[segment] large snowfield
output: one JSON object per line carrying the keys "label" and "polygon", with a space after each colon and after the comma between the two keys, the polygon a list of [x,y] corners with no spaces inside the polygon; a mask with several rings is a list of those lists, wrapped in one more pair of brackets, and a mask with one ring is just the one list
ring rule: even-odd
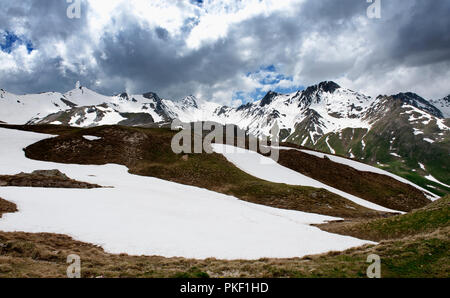
{"label": "large snowfield", "polygon": [[168,257],[239,259],[256,259],[264,257],[288,258],[346,249],[372,242],[325,232],[308,224],[320,223],[337,218],[308,213],[277,209],[245,202],[229,196],[199,188],[174,183],[154,178],[128,174],[126,167],[117,165],[90,166],[82,165],[69,165],[29,160],[24,155],[23,148],[38,141],[53,136],[0,128],[0,174],[14,174],[36,170],[58,169],[73,179],[113,187],[97,189],[61,189],[14,187],[0,187],[0,197],[17,204],[19,212],[6,214],[0,220],[0,231],[44,232],[71,235],[74,239],[99,245],[111,253],[127,253],[131,255],[156,255]]}
{"label": "large snowfield", "polygon": [[223,154],[227,160],[234,164],[237,167],[251,175],[252,175],[261,179],[277,183],[283,183],[293,185],[308,186],[318,188],[322,188],[339,195],[359,205],[375,210],[389,212],[403,213],[403,212],[390,209],[384,207],[352,195],[332,187],[283,166],[268,157],[263,156],[255,152],[244,149],[222,144],[212,144],[213,150],[217,153]]}

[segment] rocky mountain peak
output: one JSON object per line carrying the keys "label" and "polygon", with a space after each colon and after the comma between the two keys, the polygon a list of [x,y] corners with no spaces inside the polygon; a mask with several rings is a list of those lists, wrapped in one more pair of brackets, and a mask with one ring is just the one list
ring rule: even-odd
{"label": "rocky mountain peak", "polygon": [[199,108],[196,97],[192,95],[190,95],[186,97],[181,101],[183,106],[186,107],[190,107]]}
{"label": "rocky mountain peak", "polygon": [[432,104],[426,100],[415,93],[409,92],[405,92],[407,93],[400,93],[392,96],[393,99],[399,100],[406,104],[413,106],[429,113],[439,118],[443,118],[444,117],[441,111]]}
{"label": "rocky mountain peak", "polygon": [[119,94],[118,97],[119,97],[124,100],[129,100],[129,98],[128,94],[124,92],[124,93]]}
{"label": "rocky mountain peak", "polygon": [[154,100],[156,102],[161,102],[161,99],[160,98],[156,93],[152,92],[148,92],[143,94],[143,97],[147,99]]}
{"label": "rocky mountain peak", "polygon": [[319,102],[320,100],[320,94],[321,92],[330,93],[334,93],[337,89],[341,88],[339,85],[332,81],[323,81],[321,83],[307,87],[301,94],[300,99],[299,108],[303,105],[308,105],[312,103],[313,102]]}
{"label": "rocky mountain peak", "polygon": [[273,91],[269,91],[260,102],[260,106],[263,107],[270,104],[276,96],[280,95],[279,94]]}
{"label": "rocky mountain peak", "polygon": [[323,81],[317,85],[319,89],[323,90],[325,92],[330,93],[334,93],[334,91],[340,88],[341,88],[338,84],[332,81]]}

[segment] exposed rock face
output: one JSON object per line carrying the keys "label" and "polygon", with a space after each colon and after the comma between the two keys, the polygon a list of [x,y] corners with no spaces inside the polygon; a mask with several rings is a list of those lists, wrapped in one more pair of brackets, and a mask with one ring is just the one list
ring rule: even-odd
{"label": "exposed rock face", "polygon": [[270,104],[275,97],[279,95],[278,93],[271,91],[269,91],[261,101],[260,106],[263,107]]}
{"label": "exposed rock face", "polygon": [[391,96],[395,99],[400,100],[405,103],[413,106],[429,113],[437,117],[442,118],[444,117],[442,112],[428,101],[414,93],[408,92],[406,93],[401,93]]}

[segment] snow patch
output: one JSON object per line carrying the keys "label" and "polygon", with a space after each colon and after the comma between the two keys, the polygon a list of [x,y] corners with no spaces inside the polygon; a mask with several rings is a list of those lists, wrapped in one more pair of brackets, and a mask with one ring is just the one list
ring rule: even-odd
{"label": "snow patch", "polygon": [[47,169],[57,169],[74,179],[114,187],[95,189],[63,189],[14,187],[0,188],[0,196],[17,204],[19,212],[7,214],[0,220],[0,230],[10,232],[15,231],[56,233],[69,235],[77,240],[99,245],[110,253],[127,253],[131,255],[156,255],[168,257],[239,259],[258,259],[263,257],[286,258],[343,250],[371,242],[325,232],[309,224],[338,219],[333,217],[302,212],[272,208],[239,200],[233,197],[195,187],[183,185],[150,177],[131,175],[126,167],[112,164],[102,166],[62,164],[32,160],[26,158],[22,149],[38,141],[53,136],[0,128],[0,173],[7,174]]}
{"label": "snow patch", "polygon": [[444,186],[448,188],[450,188],[450,186],[442,182],[441,182],[431,175],[427,175],[429,176],[425,176],[425,178],[431,181],[435,182]]}
{"label": "snow patch", "polygon": [[411,185],[416,188],[422,191],[430,200],[435,200],[440,197],[419,186],[406,179],[379,168],[375,167],[353,160],[333,155],[323,153],[310,150],[303,150],[294,148],[286,147],[278,147],[279,149],[288,150],[296,150],[310,154],[319,157],[324,158],[322,157],[327,156],[331,161],[347,165],[357,170],[371,172],[391,177],[403,183]]}
{"label": "snow patch", "polygon": [[423,164],[419,162],[420,163],[418,163],[421,169],[425,171],[426,171],[426,169],[424,165],[425,164]]}
{"label": "snow patch", "polygon": [[87,135],[83,135],[83,138],[90,141],[93,141],[103,139],[100,137]]}
{"label": "snow patch", "polygon": [[260,179],[277,183],[283,183],[293,185],[308,186],[318,188],[322,188],[339,195],[355,203],[370,209],[387,212],[401,212],[386,208],[344,192],[290,169],[279,164],[270,158],[266,157],[255,152],[244,149],[221,144],[213,144],[212,147],[215,152],[224,155],[226,159],[242,170],[251,175]]}
{"label": "snow patch", "polygon": [[335,151],[330,145],[328,141],[329,139],[328,135],[325,141],[331,153],[333,154],[337,153]]}

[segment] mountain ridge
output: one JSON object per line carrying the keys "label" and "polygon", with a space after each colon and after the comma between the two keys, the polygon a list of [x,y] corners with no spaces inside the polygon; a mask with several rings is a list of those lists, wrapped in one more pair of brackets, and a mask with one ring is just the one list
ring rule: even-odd
{"label": "mountain ridge", "polygon": [[136,95],[123,93],[112,96],[105,96],[82,86],[64,93],[52,92],[37,94],[16,95],[1,89],[0,94],[0,121],[12,124],[49,124],[88,127],[106,125],[145,126],[165,125],[177,118],[183,122],[210,121],[225,125],[233,123],[248,133],[258,137],[268,136],[271,128],[276,123],[280,124],[280,140],[305,147],[359,160],[384,169],[411,180],[430,191],[440,195],[450,192],[446,185],[450,185],[450,163],[448,159],[448,149],[450,142],[450,121],[444,117],[448,116],[447,104],[449,97],[435,101],[429,101],[412,92],[407,92],[390,95],[381,95],[374,98],[352,90],[344,88],[332,81],[324,81],[301,90],[286,94],[270,91],[260,100],[243,104],[235,108],[196,98],[191,95],[179,100],[161,99],[154,91]]}

